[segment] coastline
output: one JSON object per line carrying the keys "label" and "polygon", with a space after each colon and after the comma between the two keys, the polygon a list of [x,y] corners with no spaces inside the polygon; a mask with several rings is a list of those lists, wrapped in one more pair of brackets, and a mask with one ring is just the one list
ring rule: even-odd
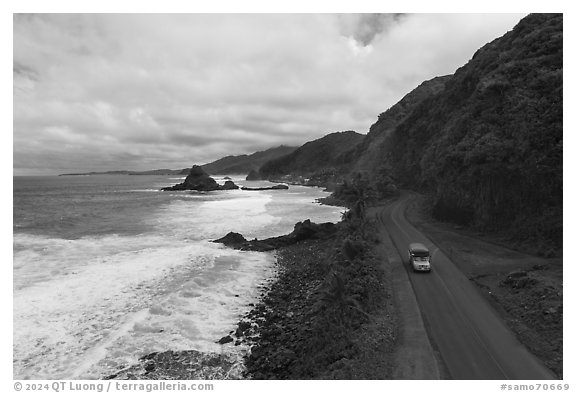
{"label": "coastline", "polygon": [[[191,347],[174,350],[164,350],[144,354],[135,362],[115,371],[111,369],[109,374],[102,375],[100,379],[145,379],[150,380],[205,379],[246,379],[245,358],[250,355],[250,350],[258,333],[248,331],[246,323],[248,317],[257,311],[268,295],[270,288],[278,281],[280,266],[277,248],[294,241],[300,241],[300,236],[309,229],[309,222],[301,227],[302,231],[298,232],[297,239],[290,238],[285,244],[253,249],[243,249],[251,253],[258,252],[264,252],[269,255],[271,260],[270,273],[260,280],[249,298],[239,299],[245,304],[248,311],[239,316],[234,325],[223,327],[224,336],[214,336],[210,338],[217,348],[213,348],[208,350]],[[273,239],[282,244],[289,235],[268,239]],[[238,258],[250,258],[242,250]],[[335,225],[331,223],[320,227],[324,230]],[[256,240],[249,242],[262,243]],[[311,224],[314,229],[316,224]]]}
{"label": "coastline", "polygon": [[[345,221],[335,224],[338,230],[326,237],[301,239],[294,243],[280,246],[274,251],[263,251],[275,255],[275,277],[265,279],[259,286],[260,294],[257,301],[248,305],[252,307],[225,337],[213,339],[222,345],[222,353],[202,353],[192,350],[151,353],[141,358],[139,363],[103,379],[370,379],[392,379],[396,333],[396,316],[389,284],[389,265],[373,255],[372,250],[377,240],[370,236],[370,223],[358,227],[355,223]],[[226,348],[231,346],[244,348],[236,358],[226,353]]]}
{"label": "coastline", "polygon": [[[150,352],[140,357],[138,361],[107,375],[101,375],[100,380],[196,380],[200,379],[207,380],[235,380],[244,379],[243,374],[245,370],[244,363],[244,358],[250,349],[248,345],[238,340],[224,341],[218,336],[214,335],[211,339],[216,350],[203,350],[188,348],[177,350],[166,350]],[[269,285],[276,279],[277,273],[275,251],[265,253],[274,260],[269,268],[269,272],[258,281],[249,297],[243,298],[244,308],[250,310],[265,294]],[[227,338],[234,333],[237,321],[222,327],[221,331],[228,332]],[[257,252],[249,251],[250,255]],[[238,315],[245,315],[247,311]],[[245,254],[246,259],[251,258]]]}
{"label": "coastline", "polygon": [[[340,249],[345,231],[341,230],[334,238],[322,240],[306,240],[279,250],[277,260],[279,277],[246,318],[251,324],[247,341],[252,344],[251,353],[246,357],[247,379],[391,379],[396,332],[395,312],[387,285],[387,267],[375,270],[366,257],[363,270],[350,275],[349,284],[330,293],[335,288],[330,278],[331,265],[344,257]],[[369,312],[370,317],[352,308],[341,308],[343,315],[329,311],[344,306],[347,299],[355,298],[351,291],[357,291],[356,295],[370,295],[357,297],[357,304]],[[369,293],[358,286],[360,282],[371,289]],[[327,303],[329,309],[322,307],[322,302]],[[361,277],[374,279],[361,281]]]}

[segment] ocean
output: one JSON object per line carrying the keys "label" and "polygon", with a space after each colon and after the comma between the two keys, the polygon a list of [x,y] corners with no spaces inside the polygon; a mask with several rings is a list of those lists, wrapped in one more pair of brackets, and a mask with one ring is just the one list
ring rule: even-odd
{"label": "ocean", "polygon": [[[237,190],[208,192],[160,192],[159,188],[182,182],[184,177],[158,176],[97,175],[91,176],[13,177],[13,379],[98,379],[136,363],[139,357],[155,351],[194,349],[203,352],[226,353],[241,363],[247,347],[215,343],[230,332],[260,294],[259,284],[275,275],[274,254],[232,250],[211,241],[232,231],[241,233],[247,238],[265,238],[289,233],[296,222],[310,218],[314,222],[338,222],[343,208],[320,205],[315,199],[328,195],[322,189],[291,185],[289,190],[247,191]],[[231,175],[236,184],[256,187],[271,183],[246,181]],[[222,185],[224,178],[214,177]]]}

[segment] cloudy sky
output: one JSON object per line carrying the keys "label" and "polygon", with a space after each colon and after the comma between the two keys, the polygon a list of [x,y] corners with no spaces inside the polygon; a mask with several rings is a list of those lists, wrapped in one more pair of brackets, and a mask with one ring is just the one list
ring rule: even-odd
{"label": "cloudy sky", "polygon": [[250,153],[283,144],[295,146],[335,131],[352,130],[365,134],[377,117],[423,81],[439,75],[450,74],[467,62],[478,48],[509,30],[524,16],[516,14],[204,14],[15,14],[13,22],[13,162],[15,175],[46,174],[121,169],[142,170],[162,168],[181,168],[213,161],[226,155]]}

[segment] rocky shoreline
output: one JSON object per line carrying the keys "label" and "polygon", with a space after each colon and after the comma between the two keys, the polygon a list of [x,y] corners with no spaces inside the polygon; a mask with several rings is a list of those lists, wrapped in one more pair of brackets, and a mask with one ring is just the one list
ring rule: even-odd
{"label": "rocky shoreline", "polygon": [[234,232],[230,232],[225,236],[214,241],[235,249],[247,251],[269,251],[294,244],[307,239],[327,239],[334,235],[337,231],[337,225],[332,223],[326,223],[318,224],[312,223],[309,219],[296,224],[293,231],[289,234],[262,240],[255,239],[248,241],[240,234]]}
{"label": "rocky shoreline", "polygon": [[243,370],[244,368],[240,360],[231,355],[220,353],[207,353],[194,350],[184,350],[182,351],[174,351],[154,352],[141,357],[138,364],[133,365],[114,374],[107,376],[101,379],[108,380],[114,379],[119,380],[213,380],[242,379]]}
{"label": "rocky shoreline", "polygon": [[222,345],[243,348],[247,350],[216,353],[201,353],[197,351],[169,351],[147,354],[138,363],[104,379],[359,379],[386,379],[391,369],[390,363],[395,344],[395,331],[391,295],[386,282],[386,270],[371,253],[370,229],[349,220],[336,224],[329,223],[315,224],[308,220],[296,224],[293,232],[287,235],[261,240],[247,240],[240,234],[230,233],[217,241],[237,249],[256,251],[276,251],[277,279],[264,282],[259,286],[262,292],[258,302],[249,304],[252,308],[229,334],[215,341]]}
{"label": "rocky shoreline", "polygon": [[[343,222],[336,224],[313,224],[308,220],[297,224],[291,234],[277,238],[266,239],[260,242],[276,247],[278,278],[272,282],[261,299],[239,323],[235,332],[227,336],[228,345],[249,345],[251,350],[246,357],[244,377],[250,379],[390,379],[396,335],[396,322],[389,284],[389,267],[373,254],[373,247],[377,241],[373,238],[374,228],[356,215],[348,216]],[[234,236],[237,240],[228,244],[233,247],[250,247],[255,244]]]}

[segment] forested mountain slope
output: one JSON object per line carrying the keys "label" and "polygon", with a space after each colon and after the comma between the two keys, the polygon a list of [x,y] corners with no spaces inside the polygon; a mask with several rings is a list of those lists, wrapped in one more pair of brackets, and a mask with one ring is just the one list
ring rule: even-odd
{"label": "forested mountain slope", "polygon": [[202,168],[209,174],[246,174],[254,170],[256,171],[266,162],[293,152],[297,148],[295,147],[281,145],[277,147],[254,153],[249,155],[227,156],[213,162],[203,165]]}
{"label": "forested mountain slope", "polygon": [[352,166],[355,158],[352,153],[357,145],[361,143],[366,136],[352,131],[332,133],[314,141],[308,142],[291,153],[282,157],[268,162],[261,167],[260,174],[266,178],[271,178],[289,174],[306,176],[325,169],[347,172]]}
{"label": "forested mountain slope", "polygon": [[366,136],[351,131],[330,134],[323,138],[307,143],[290,154],[268,162],[261,167],[260,173],[265,178],[278,178],[284,175],[327,177],[334,181],[352,175],[340,192],[357,194],[355,183],[369,186],[365,195],[386,196],[398,186],[423,192],[431,197],[433,213],[436,217],[485,230],[501,233],[536,250],[560,250],[562,233],[563,71],[563,16],[559,14],[531,14],[520,21],[513,30],[479,49],[468,63],[457,70],[454,75],[438,77],[424,82],[392,107],[380,114]]}
{"label": "forested mountain slope", "polygon": [[423,101],[395,130],[386,146],[386,154],[380,156],[393,167],[393,177],[403,186],[420,189],[431,194],[434,202],[434,212],[438,217],[476,226],[483,229],[508,232],[519,240],[561,244],[562,226],[562,184],[563,18],[561,14],[532,14],[523,19],[513,30],[478,50],[471,60],[446,81],[443,91]]}
{"label": "forested mountain slope", "polygon": [[446,76],[437,77],[422,83],[389,109],[379,115],[377,122],[372,125],[367,136],[360,145],[357,146],[355,154],[356,160],[354,166],[355,171],[370,170],[374,171],[382,163],[389,138],[393,133],[398,125],[402,123],[413,111],[419,104],[443,91],[446,83],[451,77],[451,74]]}

